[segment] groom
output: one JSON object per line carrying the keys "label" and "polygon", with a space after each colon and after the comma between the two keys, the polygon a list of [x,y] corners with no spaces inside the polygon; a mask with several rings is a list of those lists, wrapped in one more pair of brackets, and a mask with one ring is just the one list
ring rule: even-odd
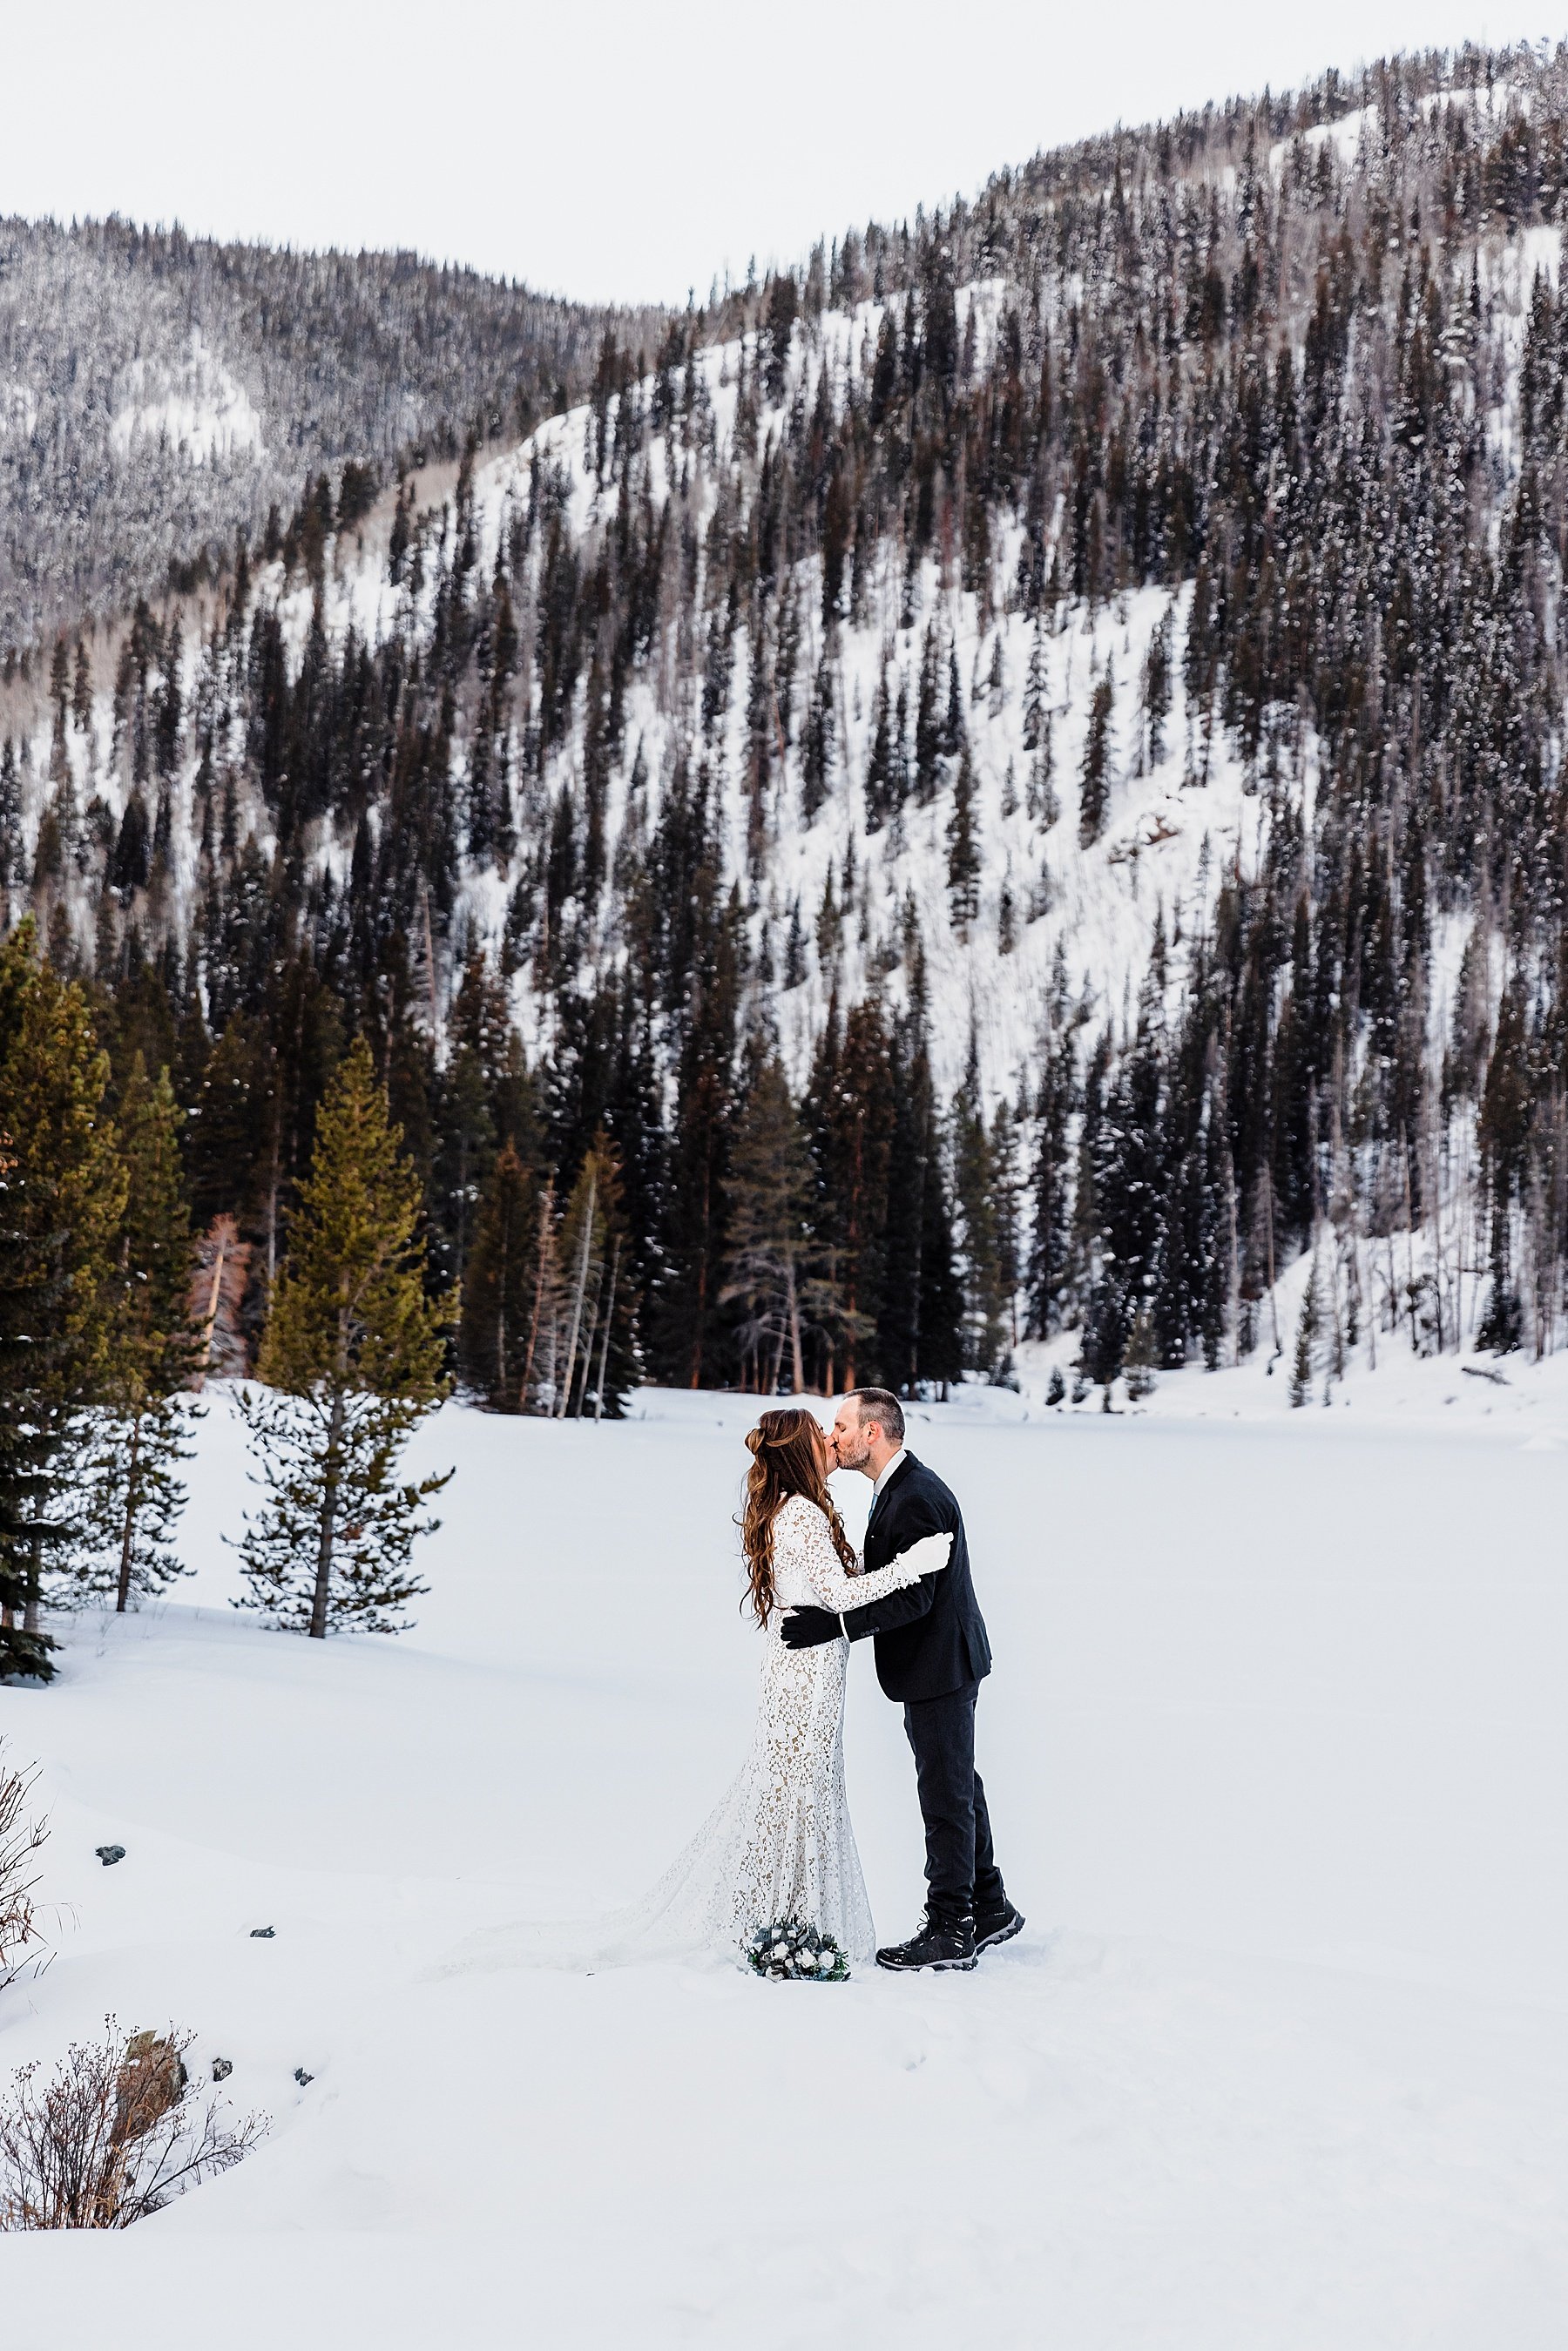
{"label": "groom", "polygon": [[904,1705],[904,1727],[915,1759],[926,1843],[927,1909],[923,1927],[910,1940],[877,1950],[877,1964],[893,1970],[972,1969],[980,1951],[1011,1938],[1026,1922],[1007,1896],[995,1860],[983,1784],[974,1764],[975,1712],[979,1682],[990,1671],[991,1651],[972,1587],[963,1519],[951,1489],[904,1447],[904,1418],[897,1399],[886,1390],[865,1387],[841,1400],[830,1442],[838,1468],[862,1472],[876,1488],[863,1548],[867,1572],[886,1565],[923,1535],[950,1531],[954,1541],[947,1568],[878,1603],[838,1615],[814,1606],[791,1609],[784,1618],[780,1636],[790,1648],[810,1647],[844,1634],[852,1640],[874,1634],[877,1674],[885,1695]]}

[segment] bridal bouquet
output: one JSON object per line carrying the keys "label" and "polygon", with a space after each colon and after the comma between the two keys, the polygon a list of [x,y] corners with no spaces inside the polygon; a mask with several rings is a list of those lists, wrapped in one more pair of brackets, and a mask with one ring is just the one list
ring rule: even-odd
{"label": "bridal bouquet", "polygon": [[851,1972],[846,1953],[832,1937],[821,1935],[816,1928],[791,1919],[756,1928],[746,1949],[747,1963],[755,1973],[769,1980],[846,1981]]}

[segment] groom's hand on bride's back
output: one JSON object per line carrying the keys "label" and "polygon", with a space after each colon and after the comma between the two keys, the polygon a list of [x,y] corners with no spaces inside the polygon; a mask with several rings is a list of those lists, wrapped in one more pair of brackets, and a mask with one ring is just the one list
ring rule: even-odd
{"label": "groom's hand on bride's back", "polygon": [[784,1615],[780,1629],[780,1638],[784,1646],[796,1649],[808,1648],[838,1638],[841,1630],[839,1615],[824,1609],[809,1605],[790,1609]]}

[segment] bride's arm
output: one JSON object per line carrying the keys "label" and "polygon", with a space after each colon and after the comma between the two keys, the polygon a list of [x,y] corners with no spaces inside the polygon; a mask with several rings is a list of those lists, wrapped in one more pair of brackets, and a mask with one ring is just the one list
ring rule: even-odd
{"label": "bride's arm", "polygon": [[847,1574],[834,1548],[827,1519],[820,1510],[809,1505],[800,1515],[798,1557],[822,1605],[835,1614],[871,1604],[919,1582],[923,1576],[946,1566],[952,1542],[950,1532],[925,1537],[882,1570]]}

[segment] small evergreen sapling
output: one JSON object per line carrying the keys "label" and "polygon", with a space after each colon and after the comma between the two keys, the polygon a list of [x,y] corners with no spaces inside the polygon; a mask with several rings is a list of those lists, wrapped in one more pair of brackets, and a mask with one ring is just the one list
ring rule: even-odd
{"label": "small evergreen sapling", "polygon": [[1316,1341],[1321,1319],[1318,1254],[1314,1249],[1307,1286],[1304,1293],[1297,1334],[1290,1394],[1290,1404],[1294,1409],[1304,1405],[1310,1395],[1313,1373]]}
{"label": "small evergreen sapling", "polygon": [[407,1603],[423,1590],[411,1566],[413,1541],[434,1527],[423,1506],[453,1473],[401,1484],[394,1474],[404,1440],[444,1395],[443,1333],[448,1313],[424,1296],[420,1188],[362,1039],[356,1040],[329,1092],[319,1118],[313,1157],[257,1366],[265,1386],[240,1398],[266,1498],[238,1546],[249,1595],[236,1604],[264,1610],[282,1625],[321,1638],[331,1625],[396,1631]]}

